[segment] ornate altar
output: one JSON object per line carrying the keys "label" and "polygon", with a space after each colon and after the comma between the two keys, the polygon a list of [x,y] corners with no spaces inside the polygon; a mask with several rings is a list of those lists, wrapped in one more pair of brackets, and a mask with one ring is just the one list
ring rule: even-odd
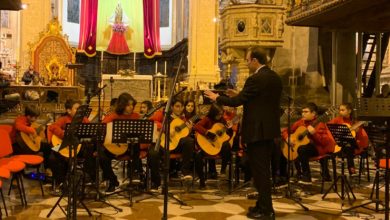
{"label": "ornate altar", "polygon": [[70,47],[67,36],[62,34],[62,28],[57,18],[53,18],[47,26],[46,30],[40,33],[38,42],[29,43],[32,64],[35,70],[39,72],[44,79],[44,84],[49,86],[71,86],[75,85],[75,77],[73,72],[67,66],[68,63],[74,63],[75,59],[75,49]]}
{"label": "ornate altar", "polygon": [[131,94],[137,101],[141,102],[145,100],[152,100],[152,87],[153,77],[150,75],[143,75],[123,76],[118,74],[112,75],[114,74],[102,74],[102,84],[107,86],[104,91],[105,97],[108,98],[116,98],[123,92],[127,92]]}

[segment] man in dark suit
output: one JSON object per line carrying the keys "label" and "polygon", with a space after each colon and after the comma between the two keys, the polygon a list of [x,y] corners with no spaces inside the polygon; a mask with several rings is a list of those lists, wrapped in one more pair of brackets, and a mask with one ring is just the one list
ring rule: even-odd
{"label": "man in dark suit", "polygon": [[253,74],[249,76],[245,83],[244,88],[238,94],[234,94],[229,89],[227,93],[229,97],[219,95],[210,91],[205,91],[206,96],[220,104],[236,107],[243,104],[242,134],[242,138],[247,147],[247,152],[250,165],[254,180],[254,184],[259,194],[255,207],[250,207],[248,212],[247,217],[255,219],[276,219],[272,205],[270,173],[270,162],[272,149],[276,147],[274,139],[280,137],[280,116],[279,112],[280,106],[280,98],[282,90],[282,83],[280,77],[266,65],[267,61],[267,55],[266,50],[256,47],[249,50],[246,57],[248,68]]}

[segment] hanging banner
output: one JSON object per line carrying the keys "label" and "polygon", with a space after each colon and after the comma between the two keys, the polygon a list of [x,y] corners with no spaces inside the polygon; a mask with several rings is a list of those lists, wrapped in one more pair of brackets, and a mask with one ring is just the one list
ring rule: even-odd
{"label": "hanging banner", "polygon": [[110,53],[110,54],[121,55],[129,54],[131,52],[144,52],[144,25],[143,4],[143,0],[130,0],[104,1],[100,0],[98,5],[97,22],[96,51],[104,51]]}

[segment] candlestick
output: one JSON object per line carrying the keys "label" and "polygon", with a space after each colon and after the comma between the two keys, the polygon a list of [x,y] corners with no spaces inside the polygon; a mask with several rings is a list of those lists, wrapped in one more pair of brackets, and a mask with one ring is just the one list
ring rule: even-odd
{"label": "candlestick", "polygon": [[166,76],[167,72],[167,61],[165,61],[164,69],[164,73]]}
{"label": "candlestick", "polygon": [[104,53],[104,51],[101,51],[101,61],[103,61]]}
{"label": "candlestick", "polygon": [[159,72],[157,71],[158,67],[158,61],[156,61],[155,66],[155,73]]}
{"label": "candlestick", "polygon": [[160,100],[161,94],[160,79],[161,78],[157,78],[157,88],[158,86],[157,91],[157,101],[160,101],[161,99]]}

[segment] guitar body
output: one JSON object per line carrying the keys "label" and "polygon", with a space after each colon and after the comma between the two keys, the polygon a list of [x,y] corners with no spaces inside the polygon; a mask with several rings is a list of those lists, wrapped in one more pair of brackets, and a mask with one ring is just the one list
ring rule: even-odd
{"label": "guitar body", "polygon": [[[16,136],[16,140],[19,145],[23,150],[26,154],[33,154],[37,153],[40,149],[41,141],[45,139],[45,133],[44,129],[40,129],[42,130],[36,135],[29,134],[22,132],[18,132]],[[31,127],[35,129],[39,128],[39,127],[43,125],[36,123],[32,123]]]}
{"label": "guitar body", "polygon": [[[62,138],[61,140],[58,136],[54,135],[52,137],[51,143],[52,142],[53,147],[59,147],[62,143]],[[69,158],[69,147],[66,147],[58,151],[59,155],[60,154],[64,157]],[[81,145],[80,143],[77,147],[76,151],[76,155],[78,154],[81,149]],[[72,157],[74,157],[75,156],[73,152]]]}
{"label": "guitar body", "polygon": [[128,144],[124,143],[112,143],[112,139],[113,123],[111,122],[109,123],[107,123],[107,127],[105,139],[103,146],[111,153],[117,156],[124,154],[128,149]]}
{"label": "guitar body", "polygon": [[226,126],[221,123],[216,123],[212,126],[213,127],[207,131],[212,132],[217,136],[215,140],[214,141],[209,139],[205,136],[202,135],[198,133],[196,133],[196,139],[198,144],[203,151],[210,155],[217,155],[221,150],[222,146],[224,142],[229,140],[230,136],[226,134]]}
{"label": "guitar body", "polygon": [[[180,141],[180,139],[188,136],[190,132],[189,128],[185,125],[185,123],[182,119],[176,118],[172,120],[170,124],[170,129],[169,150],[171,151],[176,149]],[[161,137],[160,145],[163,149],[164,148],[165,140],[165,134],[162,134]]]}
{"label": "guitar body", "polygon": [[[289,146],[288,147],[287,140],[285,140],[285,143],[282,148],[282,152],[285,158],[286,158],[289,160],[295,160],[298,156],[298,148],[302,146],[306,145],[310,143],[310,139],[306,136],[308,135],[301,135],[307,132],[307,130],[305,126],[299,126],[294,133],[290,135],[290,143],[294,143]],[[290,157],[288,157],[288,154],[290,150]]]}

